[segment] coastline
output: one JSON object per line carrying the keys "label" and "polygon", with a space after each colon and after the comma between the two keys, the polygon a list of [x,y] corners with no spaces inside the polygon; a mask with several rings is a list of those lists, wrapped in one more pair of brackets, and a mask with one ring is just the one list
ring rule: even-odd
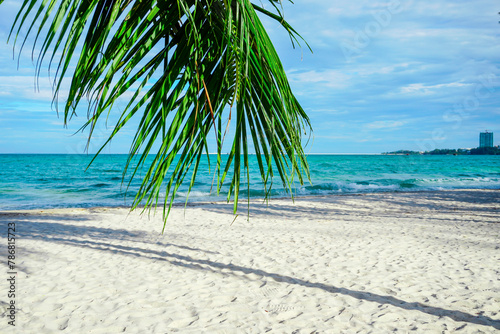
{"label": "coastline", "polygon": [[[482,189],[388,192],[296,197],[294,203],[290,198],[272,199],[267,204],[251,199],[248,221],[246,199],[239,204],[239,215],[235,221],[231,204],[210,202],[181,204],[173,207],[162,236],[161,209],[156,215],[140,214],[140,209],[130,213],[127,208],[105,207],[6,211],[0,212],[2,227],[14,222],[17,229],[17,331],[48,333],[61,330],[78,333],[144,332],[222,333],[243,332],[249,333],[274,332],[326,333],[361,332],[383,333],[394,330],[424,332],[494,333],[500,329],[500,287],[498,267],[500,243],[500,190]],[[0,300],[0,331],[8,333],[11,329],[5,316],[7,299],[3,294]]]}

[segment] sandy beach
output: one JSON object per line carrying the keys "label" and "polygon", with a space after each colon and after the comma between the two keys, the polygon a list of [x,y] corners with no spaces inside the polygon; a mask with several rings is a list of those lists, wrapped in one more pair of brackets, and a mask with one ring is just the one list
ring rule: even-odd
{"label": "sandy beach", "polygon": [[[161,214],[147,216],[121,208],[64,209],[0,212],[2,231],[1,261],[3,268],[0,302],[0,333],[7,333],[278,333],[454,333],[500,333],[500,190],[454,190],[450,191],[367,194],[272,200],[267,205],[257,201],[251,202],[249,221],[245,201],[240,204],[241,214],[234,220],[231,203],[208,203],[174,207],[163,235]],[[15,223],[16,230],[15,327],[8,324],[9,286],[7,260],[7,225]]]}

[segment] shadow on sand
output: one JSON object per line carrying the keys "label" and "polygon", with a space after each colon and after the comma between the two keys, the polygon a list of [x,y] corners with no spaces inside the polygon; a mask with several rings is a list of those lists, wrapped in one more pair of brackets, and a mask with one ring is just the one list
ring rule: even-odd
{"label": "shadow on sand", "polygon": [[[408,302],[391,296],[381,295],[364,291],[358,291],[318,282],[314,282],[262,270],[214,261],[198,259],[170,252],[148,249],[139,246],[146,243],[145,232],[130,232],[123,229],[113,229],[88,226],[70,225],[71,220],[75,222],[85,220],[85,217],[59,215],[31,216],[16,216],[0,215],[0,225],[5,226],[7,222],[15,222],[18,227],[18,233],[21,238],[63,244],[68,246],[85,248],[129,256],[145,258],[160,261],[164,261],[172,265],[185,267],[190,269],[219,273],[223,270],[225,274],[234,275],[238,272],[246,274],[252,274],[293,285],[297,285],[308,288],[320,289],[335,294],[347,295],[360,300],[389,305],[406,310],[417,311],[437,317],[448,317],[456,321],[482,325],[500,329],[500,320],[496,320],[486,316],[469,314],[461,311],[451,310],[415,302]],[[161,246],[169,246],[207,253],[202,249],[188,247],[168,243]],[[133,247],[116,244],[120,241],[132,242],[138,245]],[[85,236],[86,240],[78,240],[79,236]],[[52,221],[66,221],[63,224]]]}

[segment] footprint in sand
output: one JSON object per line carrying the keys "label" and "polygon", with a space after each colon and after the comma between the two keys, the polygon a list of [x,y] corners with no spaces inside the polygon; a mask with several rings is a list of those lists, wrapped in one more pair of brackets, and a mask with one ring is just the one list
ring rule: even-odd
{"label": "footprint in sand", "polygon": [[274,283],[270,282],[266,282],[266,284],[259,288],[259,294],[264,297],[260,303],[263,306],[263,312],[277,315],[279,314],[284,315],[285,312],[288,316],[285,318],[296,317],[301,314],[300,309],[301,311],[302,307],[296,305],[296,303],[289,304],[285,303],[280,303],[284,298],[292,293],[292,289],[288,289],[282,284]]}

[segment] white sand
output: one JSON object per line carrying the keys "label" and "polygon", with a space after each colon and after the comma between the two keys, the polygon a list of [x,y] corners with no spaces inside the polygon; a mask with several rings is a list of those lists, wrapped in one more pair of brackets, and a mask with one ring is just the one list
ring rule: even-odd
{"label": "white sand", "polygon": [[[128,215],[128,209],[71,209],[0,213],[2,232],[2,278],[0,333],[174,333],[379,333],[396,332],[435,333],[500,333],[500,190],[472,190],[411,193],[386,193],[291,200],[272,200],[268,206],[252,202],[249,222],[246,218],[246,204],[241,204],[242,213],[232,225],[231,204],[207,204],[173,208],[164,236],[160,234],[162,226],[161,215],[149,218],[136,212]],[[15,221],[17,229],[16,328],[10,327],[4,310],[7,302],[6,225]]]}

